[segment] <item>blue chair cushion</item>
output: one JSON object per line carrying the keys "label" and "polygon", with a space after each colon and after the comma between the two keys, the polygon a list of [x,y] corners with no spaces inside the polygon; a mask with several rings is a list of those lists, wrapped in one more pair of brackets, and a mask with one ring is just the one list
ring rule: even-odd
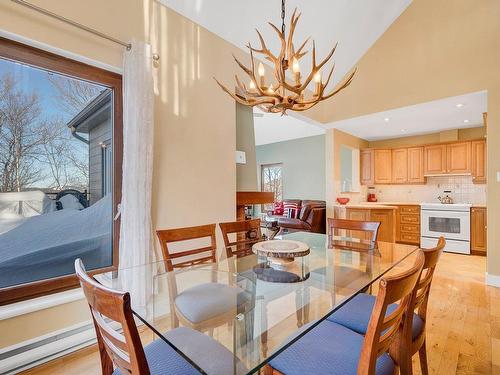
{"label": "blue chair cushion", "polygon": [[[301,375],[305,374],[326,375],[356,375],[364,337],[338,324],[325,320],[311,330],[276,357],[270,361],[270,365],[275,369],[286,375]],[[394,362],[386,352],[377,359],[376,370],[376,375],[393,375]]]}
{"label": "blue chair cushion", "polygon": [[[239,374],[249,372],[240,361],[235,362],[235,358],[229,350],[219,343],[207,335],[186,327],[181,327],[172,330],[166,333],[165,337],[208,374],[219,375],[232,374],[235,366]],[[168,344],[162,339],[158,339],[144,347],[145,354],[149,367],[151,375],[189,375],[200,374],[197,370],[179,354]],[[121,371],[117,368],[112,375],[121,375]]]}
{"label": "blue chair cushion", "polygon": [[205,283],[187,289],[179,294],[175,299],[175,304],[177,308],[182,314],[186,318],[191,322],[196,324],[218,316],[232,310],[236,311],[236,308],[249,300],[248,293],[237,287],[219,283]]}
{"label": "blue chair cushion", "polygon": [[[357,295],[338,310],[329,316],[327,320],[344,326],[362,335],[365,335],[367,330],[368,325],[375,302],[376,297],[372,295],[362,293]],[[412,340],[416,339],[423,329],[424,323],[418,314],[413,314],[412,335]],[[387,309],[386,315],[390,314],[397,308],[398,304],[390,304]]]}

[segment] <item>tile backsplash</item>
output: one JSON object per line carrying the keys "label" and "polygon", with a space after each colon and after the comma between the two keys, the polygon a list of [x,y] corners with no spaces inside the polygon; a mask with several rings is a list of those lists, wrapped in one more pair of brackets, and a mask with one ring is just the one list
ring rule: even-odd
{"label": "tile backsplash", "polygon": [[377,198],[379,202],[425,202],[429,203],[434,202],[439,203],[437,196],[444,196],[443,190],[451,190],[450,196],[452,197],[455,203],[461,203],[486,204],[486,184],[473,184],[471,176],[440,176],[438,177],[427,177],[427,183],[424,185],[375,185],[376,189]]}

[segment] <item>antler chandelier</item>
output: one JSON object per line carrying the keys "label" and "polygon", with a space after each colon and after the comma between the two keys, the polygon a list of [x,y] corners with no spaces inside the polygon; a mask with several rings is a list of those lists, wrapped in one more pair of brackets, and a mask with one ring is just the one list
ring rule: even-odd
{"label": "antler chandelier", "polygon": [[[334,54],[337,44],[333,47],[329,54],[320,62],[316,63],[316,49],[314,39],[312,43],[312,69],[304,80],[301,74],[299,61],[309,52],[304,50],[310,38],[304,41],[299,48],[295,49],[293,42],[293,35],[301,14],[295,9],[290,22],[290,32],[287,39],[285,33],[285,0],[282,0],[282,27],[280,31],[273,23],[268,23],[278,35],[281,42],[281,49],[277,57],[268,48],[260,32],[256,29],[261,45],[260,49],[253,48],[249,42],[247,46],[250,52],[251,64],[249,69],[233,55],[234,60],[250,79],[248,87],[235,75],[237,88],[234,93],[214,78],[222,89],[239,103],[252,107],[256,106],[266,112],[285,114],[287,110],[300,111],[306,111],[322,101],[331,98],[350,84],[356,72],[355,68],[339,86],[328,93],[324,93],[334,72],[335,63],[332,67],[325,81],[322,80],[321,70]],[[267,84],[265,77],[265,68],[263,63],[259,62],[256,75],[256,66],[254,58],[254,53],[260,54],[274,65],[274,77],[277,81]],[[287,79],[287,72],[291,68],[294,80],[290,83]],[[315,84],[314,92],[310,93],[307,88],[313,80]]]}

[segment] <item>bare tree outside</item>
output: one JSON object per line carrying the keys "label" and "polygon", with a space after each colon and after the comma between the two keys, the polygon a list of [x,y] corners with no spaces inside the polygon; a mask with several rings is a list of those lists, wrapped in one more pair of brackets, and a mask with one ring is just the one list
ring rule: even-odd
{"label": "bare tree outside", "polygon": [[[282,170],[282,164],[273,164],[269,165],[261,165],[261,190],[264,192],[274,192],[275,196],[275,202],[279,202],[283,200]],[[267,210],[272,209],[272,205],[266,205],[263,207]]]}
{"label": "bare tree outside", "polygon": [[[61,115],[44,113],[41,95],[34,90],[28,91],[13,74],[5,73],[0,78],[0,192],[18,192],[30,189],[51,189],[57,191],[70,187],[85,191],[89,186],[88,146],[82,142],[74,139]],[[58,77],[49,75],[50,83],[54,85],[56,94],[54,100],[68,116],[73,116],[86,106],[100,92],[95,86],[62,76]]]}
{"label": "bare tree outside", "polygon": [[90,101],[97,97],[102,89],[96,86],[83,81],[73,79],[69,79],[65,77],[56,75],[49,75],[49,81],[56,91],[56,102],[60,109],[71,116],[75,115],[88,105]]}
{"label": "bare tree outside", "polygon": [[11,75],[7,74],[0,79],[0,165],[1,171],[0,188],[1,192],[14,191],[18,192],[42,179],[42,171],[36,164],[36,159],[40,152],[40,147],[43,142],[43,135],[38,122],[41,111],[38,96],[34,93],[26,94],[19,89],[16,81]]}

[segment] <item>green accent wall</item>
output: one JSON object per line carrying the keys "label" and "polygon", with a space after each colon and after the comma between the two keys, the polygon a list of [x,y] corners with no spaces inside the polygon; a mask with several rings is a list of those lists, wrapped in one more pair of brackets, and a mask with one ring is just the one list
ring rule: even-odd
{"label": "green accent wall", "polygon": [[260,175],[261,165],[266,164],[283,163],[283,187],[284,199],[314,199],[325,200],[325,188],[326,184],[325,175],[325,135],[315,136],[256,146],[257,173],[260,187]]}

